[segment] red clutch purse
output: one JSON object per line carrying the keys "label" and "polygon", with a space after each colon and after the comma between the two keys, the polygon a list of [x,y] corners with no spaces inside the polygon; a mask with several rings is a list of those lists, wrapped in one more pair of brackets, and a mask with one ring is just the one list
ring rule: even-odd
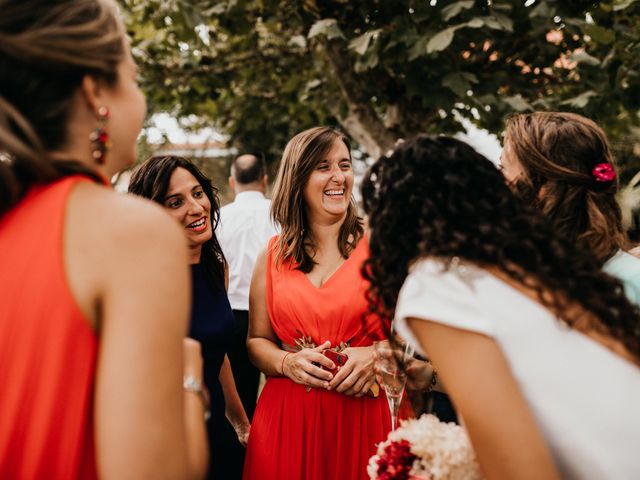
{"label": "red clutch purse", "polygon": [[323,355],[330,359],[334,363],[335,367],[333,370],[323,366],[321,368],[328,371],[334,375],[336,374],[340,367],[342,367],[347,361],[349,357],[345,354],[336,352],[328,349],[323,351]]}

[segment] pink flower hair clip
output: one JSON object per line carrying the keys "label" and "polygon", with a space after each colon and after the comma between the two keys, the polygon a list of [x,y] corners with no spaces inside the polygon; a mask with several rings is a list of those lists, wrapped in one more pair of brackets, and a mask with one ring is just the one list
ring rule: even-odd
{"label": "pink flower hair clip", "polygon": [[592,170],[592,174],[597,182],[609,182],[613,181],[616,177],[616,173],[613,167],[610,163],[598,163]]}

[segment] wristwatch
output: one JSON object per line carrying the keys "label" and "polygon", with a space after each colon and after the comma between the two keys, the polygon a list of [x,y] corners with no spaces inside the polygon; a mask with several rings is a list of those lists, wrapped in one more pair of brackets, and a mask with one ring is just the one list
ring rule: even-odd
{"label": "wristwatch", "polygon": [[209,419],[211,415],[210,406],[210,399],[209,394],[206,388],[202,382],[192,375],[187,375],[183,377],[183,388],[185,391],[194,393],[198,395],[202,402],[205,411],[204,416],[205,421]]}

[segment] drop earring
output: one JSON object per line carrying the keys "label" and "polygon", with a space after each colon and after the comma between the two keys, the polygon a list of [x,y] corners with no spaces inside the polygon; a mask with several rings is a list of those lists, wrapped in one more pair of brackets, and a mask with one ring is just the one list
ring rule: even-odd
{"label": "drop earring", "polygon": [[107,153],[111,147],[111,141],[109,135],[106,130],[106,125],[109,118],[109,108],[102,106],[98,108],[98,123],[95,130],[90,135],[92,155],[95,162],[100,165],[104,165]]}

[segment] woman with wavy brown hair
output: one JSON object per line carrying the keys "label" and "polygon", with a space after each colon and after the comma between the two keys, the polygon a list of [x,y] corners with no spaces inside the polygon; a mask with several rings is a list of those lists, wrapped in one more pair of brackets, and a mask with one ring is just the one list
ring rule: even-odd
{"label": "woman with wavy brown hair", "polygon": [[621,279],[625,285],[626,293],[633,302],[640,303],[640,260],[627,253],[629,243],[622,221],[622,214],[616,198],[618,183],[613,156],[605,134],[595,122],[578,114],[555,112],[536,112],[528,114],[519,114],[509,119],[506,126],[501,162],[504,175],[517,195],[536,206],[550,219],[558,232],[572,242],[583,245],[606,272]]}
{"label": "woman with wavy brown hair", "polygon": [[395,328],[431,359],[463,419],[486,479],[611,479],[640,477],[636,448],[640,440],[640,417],[637,413],[640,402],[640,311],[627,300],[620,282],[602,272],[595,258],[554,231],[547,219],[513,195],[495,166],[466,144],[452,138],[420,136],[401,145],[373,165],[363,181],[364,207],[369,216],[371,254],[362,271],[372,284],[369,291],[370,309],[383,317],[395,316]]}
{"label": "woman with wavy brown hair", "polygon": [[187,251],[182,233],[162,209],[145,201],[117,194],[109,188],[107,179],[136,161],[136,142],[145,114],[145,101],[136,81],[137,71],[115,3],[111,0],[0,0],[0,287],[0,478],[47,478],[51,479],[196,478],[205,473],[207,458],[200,348],[196,341],[185,341],[189,305]]}
{"label": "woman with wavy brown hair", "polygon": [[375,317],[368,316],[364,327],[363,317],[367,310],[365,295],[367,285],[360,273],[361,264],[368,255],[368,246],[352,195],[353,173],[349,142],[342,133],[327,127],[316,127],[300,133],[289,141],[283,154],[272,198],[272,217],[281,227],[281,234],[273,238],[257,260],[250,292],[250,317],[248,351],[253,363],[269,377],[256,406],[245,464],[244,479],[286,480],[367,479],[366,465],[378,442],[384,439],[390,427],[390,417],[385,397],[378,394],[372,362],[373,340],[382,338],[381,326]]}

